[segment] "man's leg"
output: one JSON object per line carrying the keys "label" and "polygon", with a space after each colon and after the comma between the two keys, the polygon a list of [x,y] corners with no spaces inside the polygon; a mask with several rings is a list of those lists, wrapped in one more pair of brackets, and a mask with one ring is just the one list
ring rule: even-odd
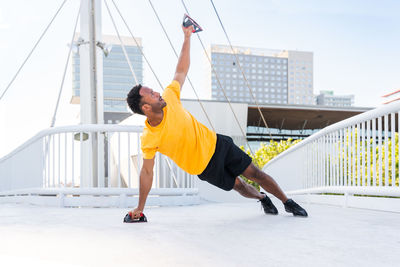
{"label": "man's leg", "polygon": [[273,204],[271,200],[263,193],[261,193],[251,185],[243,181],[241,178],[237,177],[235,181],[234,187],[233,189],[240,193],[243,196],[248,198],[252,198],[259,199],[266,214],[274,214],[274,215],[278,214],[278,210],[277,209]]}
{"label": "man's leg", "polygon": [[256,189],[251,185],[242,180],[241,178],[237,177],[236,178],[235,183],[233,189],[237,191],[238,193],[247,198],[252,198],[261,200],[262,199],[266,196],[262,194]]}
{"label": "man's leg", "polygon": [[[292,199],[288,199],[277,183],[275,181],[273,178],[257,168],[252,162],[246,169],[242,174],[248,179],[257,182],[263,189],[272,194],[278,198],[282,201],[285,207],[285,211],[291,213],[295,216],[307,217],[308,215],[306,211],[294,201]],[[265,199],[261,200],[265,213],[277,214],[278,212],[268,197],[265,197]]]}
{"label": "man's leg", "polygon": [[252,163],[251,163],[242,174],[248,179],[257,182],[263,189],[272,194],[279,199],[284,203],[288,200],[288,199],[284,193],[279,186],[272,177],[265,173],[259,169]]}

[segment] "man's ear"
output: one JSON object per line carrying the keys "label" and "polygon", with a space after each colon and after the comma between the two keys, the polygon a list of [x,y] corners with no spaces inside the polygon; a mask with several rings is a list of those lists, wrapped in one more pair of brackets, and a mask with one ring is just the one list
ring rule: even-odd
{"label": "man's ear", "polygon": [[146,103],[147,104],[143,104],[141,109],[143,109],[141,110],[145,113],[151,111],[151,105],[150,105]]}

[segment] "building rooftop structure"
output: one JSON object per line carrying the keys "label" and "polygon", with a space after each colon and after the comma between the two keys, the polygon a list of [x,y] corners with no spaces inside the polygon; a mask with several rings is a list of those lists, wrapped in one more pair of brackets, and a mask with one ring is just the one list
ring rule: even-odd
{"label": "building rooftop structure", "polygon": [[9,204],[0,205],[0,233],[2,241],[0,245],[0,257],[3,266],[39,266],[43,267],[90,266],[273,266],[398,266],[398,259],[400,232],[398,228],[399,214],[396,213],[311,204],[304,205],[309,213],[309,218],[298,218],[286,213],[276,199],[272,199],[277,205],[280,214],[276,216],[263,214],[257,202],[253,201],[242,203],[204,203],[196,206],[149,208],[145,211],[150,222],[139,224],[125,224],[121,222],[128,209],[108,208],[101,209],[89,208],[55,208]]}
{"label": "building rooftop structure", "polygon": [[334,95],[334,91],[332,90],[321,90],[319,95],[316,96],[316,104],[319,105],[325,106],[344,107],[349,107],[354,105],[354,95]]}

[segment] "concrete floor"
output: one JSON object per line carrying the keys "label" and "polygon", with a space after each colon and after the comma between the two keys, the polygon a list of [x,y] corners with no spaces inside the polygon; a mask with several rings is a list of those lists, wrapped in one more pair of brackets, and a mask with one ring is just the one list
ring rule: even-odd
{"label": "concrete floor", "polygon": [[127,210],[112,208],[53,208],[22,205],[0,205],[0,266],[165,266],[366,266],[400,266],[400,214],[320,205],[304,205],[310,216],[306,218],[298,218],[286,213],[281,205],[277,205],[280,213],[276,216],[263,214],[257,202],[245,203],[223,204],[206,203],[198,206],[148,208],[145,212],[150,222],[143,224],[123,224],[122,220]]}

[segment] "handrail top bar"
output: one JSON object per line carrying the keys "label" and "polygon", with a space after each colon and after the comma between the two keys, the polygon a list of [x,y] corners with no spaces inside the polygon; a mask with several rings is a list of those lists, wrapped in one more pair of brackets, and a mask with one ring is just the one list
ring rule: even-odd
{"label": "handrail top bar", "polygon": [[31,138],[26,141],[11,152],[0,159],[0,163],[1,162],[11,157],[31,144],[43,137],[49,135],[72,132],[127,132],[131,132],[142,133],[144,126],[117,125],[113,124],[85,124],[83,125],[79,125],[61,126],[49,128],[41,131]]}
{"label": "handrail top bar", "polygon": [[400,188],[396,186],[397,187],[373,186],[325,186],[321,187],[317,187],[305,189],[294,190],[285,192],[286,194],[291,195],[317,194],[330,193],[345,194],[349,194],[368,195],[381,196],[400,197]]}
{"label": "handrail top bar", "polygon": [[[59,194],[70,195],[130,195],[135,195],[139,194],[139,188],[118,188],[114,187],[90,188],[89,187],[73,188],[68,187],[62,188],[55,188],[29,188],[12,190],[0,192],[0,196],[15,195],[36,195],[34,194],[47,195]],[[171,196],[178,195],[195,195],[199,193],[199,190],[196,188],[152,188],[149,193],[149,195]]]}
{"label": "handrail top bar", "polygon": [[400,101],[397,101],[386,105],[357,115],[336,123],[326,127],[303,140],[302,141],[286,150],[268,162],[265,166],[271,164],[275,161],[278,160],[288,154],[293,152],[297,150],[325,135],[354,125],[386,115],[391,113],[400,111]]}

